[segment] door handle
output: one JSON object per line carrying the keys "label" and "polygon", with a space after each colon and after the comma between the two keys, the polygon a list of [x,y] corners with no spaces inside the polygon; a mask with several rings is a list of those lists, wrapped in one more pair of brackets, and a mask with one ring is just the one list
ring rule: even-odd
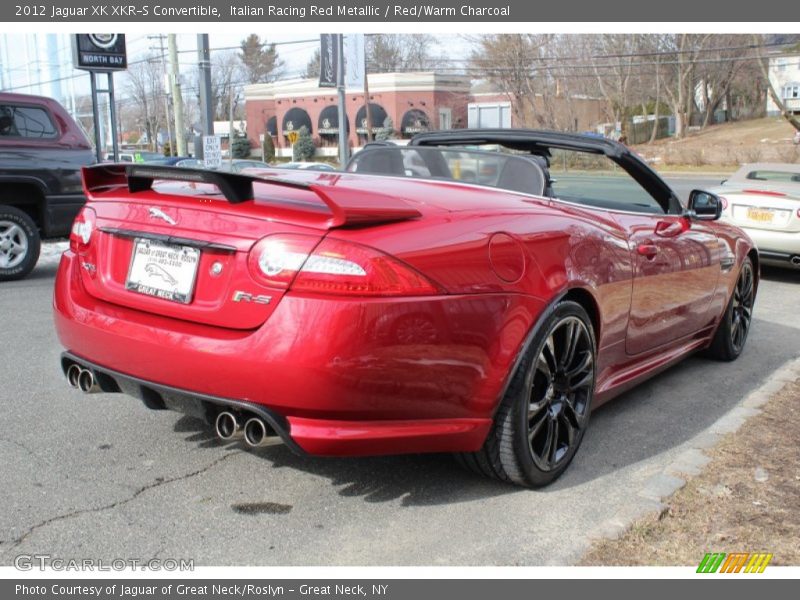
{"label": "door handle", "polygon": [[675,237],[687,231],[690,227],[690,222],[688,219],[682,218],[676,221],[659,221],[656,226],[655,230],[655,234],[664,237]]}
{"label": "door handle", "polygon": [[637,253],[647,258],[648,260],[652,260],[658,253],[658,247],[653,244],[643,243],[638,245],[637,249]]}

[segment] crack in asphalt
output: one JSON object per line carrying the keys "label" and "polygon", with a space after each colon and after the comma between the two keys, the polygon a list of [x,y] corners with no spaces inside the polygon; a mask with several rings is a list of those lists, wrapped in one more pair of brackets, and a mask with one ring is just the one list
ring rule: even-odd
{"label": "crack in asphalt", "polygon": [[95,513],[117,508],[131,502],[145,492],[161,486],[193,478],[206,472],[233,456],[240,455],[242,451],[235,451],[224,455],[202,468],[182,475],[170,478],[158,478],[153,482],[137,489],[131,496],[100,507],[79,509],[49,518],[32,526],[21,536],[10,542],[11,546],[5,550],[0,555],[4,556],[19,546],[36,531],[56,522],[91,513]]}
{"label": "crack in asphalt", "polygon": [[9,439],[4,437],[0,437],[0,442],[4,442],[13,445],[22,449],[29,455],[37,462],[44,465],[44,462],[34,451],[24,444],[15,440]]}

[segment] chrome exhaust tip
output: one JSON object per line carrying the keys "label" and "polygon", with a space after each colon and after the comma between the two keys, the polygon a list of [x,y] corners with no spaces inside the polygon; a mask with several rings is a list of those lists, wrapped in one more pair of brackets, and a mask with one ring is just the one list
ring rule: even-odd
{"label": "chrome exhaust tip", "polygon": [[73,364],[69,366],[66,372],[66,376],[69,386],[77,390],[79,386],[79,380],[82,370],[77,364]]}
{"label": "chrome exhaust tip", "polygon": [[262,447],[282,443],[281,439],[261,418],[255,417],[250,419],[245,423],[244,430],[244,439],[247,445],[253,448]]}
{"label": "chrome exhaust tip", "polygon": [[797,266],[795,267],[800,267],[800,256],[796,256],[798,255],[791,257],[791,261],[792,265]]}
{"label": "chrome exhaust tip", "polygon": [[218,438],[222,441],[226,442],[235,440],[244,436],[244,429],[240,420],[233,413],[226,411],[219,413],[215,421],[215,431]]}
{"label": "chrome exhaust tip", "polygon": [[81,369],[78,379],[78,386],[81,391],[88,394],[97,393],[101,391],[92,372],[87,369]]}

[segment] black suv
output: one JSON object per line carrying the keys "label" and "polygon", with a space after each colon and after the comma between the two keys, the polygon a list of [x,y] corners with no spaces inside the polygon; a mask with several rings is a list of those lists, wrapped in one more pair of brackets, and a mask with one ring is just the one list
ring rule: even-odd
{"label": "black suv", "polygon": [[29,274],[38,260],[41,239],[67,236],[73,221],[85,201],[81,183],[81,167],[95,162],[91,146],[80,128],[62,106],[53,99],[37,96],[8,93],[0,93],[0,281],[19,279]]}

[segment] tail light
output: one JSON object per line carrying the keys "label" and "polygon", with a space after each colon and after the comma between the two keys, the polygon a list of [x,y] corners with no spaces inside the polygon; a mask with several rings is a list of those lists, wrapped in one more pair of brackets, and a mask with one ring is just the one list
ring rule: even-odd
{"label": "tail light", "polygon": [[721,200],[722,209],[723,211],[727,209],[729,205],[727,198],[723,196],[719,196],[720,202]]}
{"label": "tail light", "polygon": [[262,239],[252,250],[249,259],[250,271],[259,280],[268,285],[286,288],[290,287],[294,291],[326,294],[363,296],[428,295],[442,293],[437,286],[411,267],[392,257],[372,248],[349,242],[328,238],[317,244],[317,238],[291,234],[278,234]]}
{"label": "tail light", "polygon": [[743,189],[742,193],[758,195],[762,195],[774,197],[786,197],[786,194],[784,193],[771,190],[747,189]]}
{"label": "tail light", "polygon": [[96,220],[96,214],[93,209],[87,207],[83,207],[73,223],[69,239],[70,250],[77,253],[88,248],[94,231]]}

